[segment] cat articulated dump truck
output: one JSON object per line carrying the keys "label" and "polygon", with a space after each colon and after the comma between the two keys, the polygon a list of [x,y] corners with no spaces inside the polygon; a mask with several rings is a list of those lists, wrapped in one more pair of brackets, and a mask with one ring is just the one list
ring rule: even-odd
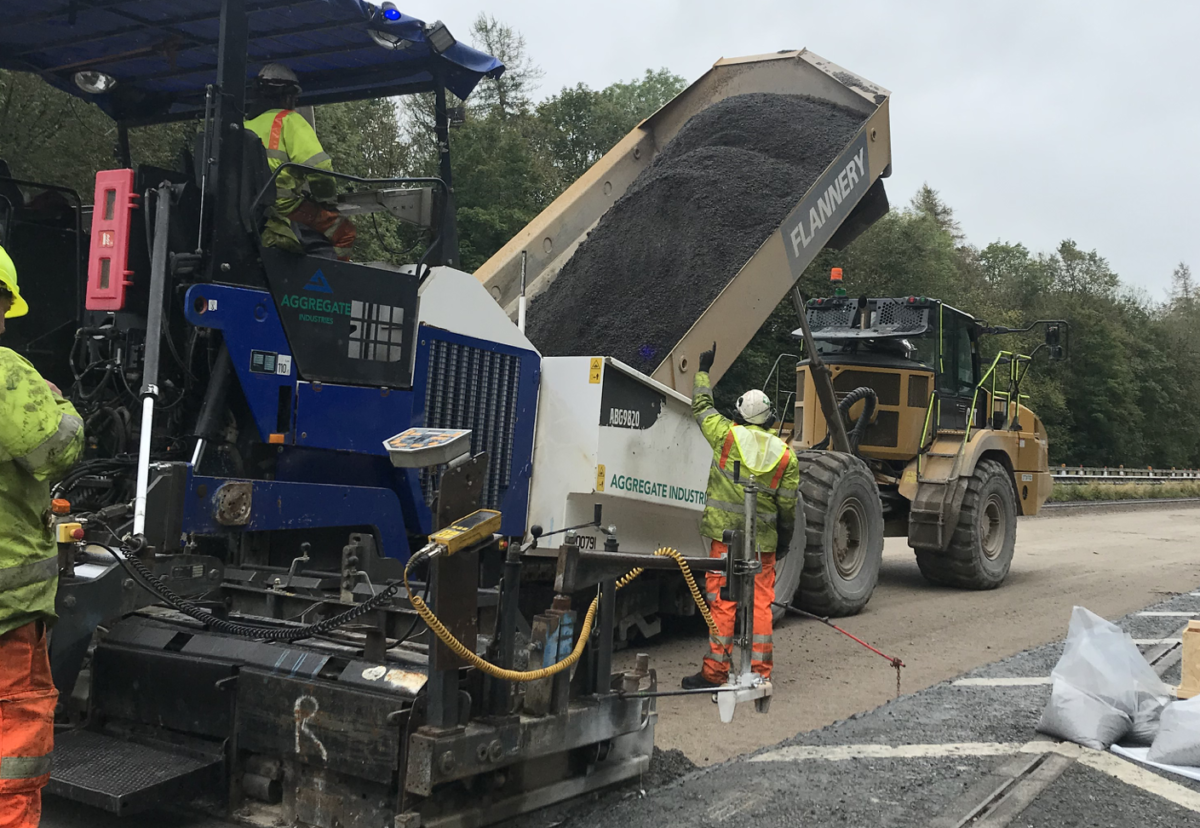
{"label": "cat articulated dump truck", "polygon": [[[804,557],[786,558],[779,573],[780,586],[798,583],[797,600],[808,609],[830,615],[856,614],[868,601],[878,578],[884,536],[907,536],[923,576],[932,583],[969,589],[997,588],[1008,574],[1014,550],[1017,515],[1036,515],[1051,491],[1047,433],[1040,419],[1023,402],[1022,386],[1034,355],[1044,348],[1052,360],[1064,356],[1066,322],[1044,320],[1020,331],[989,326],[933,298],[853,298],[842,295],[796,303],[807,358],[797,363],[792,440],[800,461],[808,531]],[[981,340],[984,335],[1022,333],[1044,327],[1046,342],[1029,356],[1001,350],[990,360],[981,358]]]}

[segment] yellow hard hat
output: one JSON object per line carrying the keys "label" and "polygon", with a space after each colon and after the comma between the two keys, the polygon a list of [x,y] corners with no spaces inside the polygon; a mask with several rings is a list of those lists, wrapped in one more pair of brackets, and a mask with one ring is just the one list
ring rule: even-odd
{"label": "yellow hard hat", "polygon": [[29,309],[27,304],[20,294],[18,288],[17,275],[15,266],[7,252],[0,245],[0,285],[7,289],[13,296],[12,306],[5,315],[5,318],[21,317],[27,314]]}

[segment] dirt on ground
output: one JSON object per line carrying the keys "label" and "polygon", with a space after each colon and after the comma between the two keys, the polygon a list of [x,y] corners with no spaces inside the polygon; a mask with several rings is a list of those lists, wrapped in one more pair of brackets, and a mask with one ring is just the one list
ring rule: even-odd
{"label": "dirt on ground", "polygon": [[[864,613],[837,623],[903,662],[901,692],[910,693],[1025,649],[1063,638],[1073,605],[1082,605],[1105,617],[1119,617],[1200,582],[1200,507],[1181,505],[1125,511],[1059,513],[1019,521],[1016,554],[1009,579],[997,590],[970,593],[926,584],[904,539],[887,540],[879,585]],[[769,714],[758,715],[748,708],[739,709],[734,724],[723,727],[708,696],[660,698],[656,745],[665,750],[677,749],[698,765],[712,764],[873,708],[896,696],[896,674],[888,662],[817,622],[789,617],[774,633],[774,695]],[[707,644],[703,628],[690,635],[642,645],[619,655],[629,659],[639,650],[649,653],[661,687],[670,688],[697,669]]]}

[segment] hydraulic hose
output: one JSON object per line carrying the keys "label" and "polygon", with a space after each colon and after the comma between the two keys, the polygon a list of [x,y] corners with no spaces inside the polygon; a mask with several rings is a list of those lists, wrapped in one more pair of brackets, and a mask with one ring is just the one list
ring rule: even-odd
{"label": "hydraulic hose", "polygon": [[[411,604],[431,631],[459,657],[485,674],[504,681],[529,682],[547,678],[570,668],[580,660],[587,645],[598,608],[598,597],[593,599],[586,611],[577,642],[569,655],[549,667],[528,671],[520,671],[503,668],[486,661],[459,641],[441,622],[420,596],[413,594],[408,582],[408,571],[418,556],[414,556],[405,567],[403,581]],[[711,631],[716,634],[716,627],[702,595],[683,556],[674,549],[661,548],[655,551],[656,556],[673,558],[679,566],[695,602]],[[628,585],[643,572],[643,568],[635,568],[617,580],[616,585],[618,589]]]}
{"label": "hydraulic hose", "polygon": [[[571,667],[581,658],[591,631],[598,608],[598,598],[593,599],[585,615],[578,641],[570,655],[550,667],[526,672],[504,669],[484,660],[461,643],[440,621],[420,596],[413,593],[408,580],[411,567],[423,555],[417,554],[410,558],[404,570],[402,581],[396,581],[362,603],[343,612],[319,622],[299,627],[263,627],[233,622],[217,617],[176,594],[134,555],[125,555],[103,544],[92,543],[108,552],[146,589],[172,608],[202,623],[205,627],[221,633],[259,640],[289,642],[324,634],[354,621],[389,600],[404,585],[411,605],[433,633],[461,658],[487,674],[502,680],[528,682],[551,676]],[[679,566],[693,598],[710,630],[715,634],[716,626],[691,572],[682,555],[672,548],[659,548],[654,555],[673,558]],[[627,586],[645,570],[637,567],[617,581],[617,589]]]}
{"label": "hydraulic hose", "polygon": [[[867,399],[863,411],[857,419],[854,426],[848,434],[851,452],[855,454],[873,415],[877,404],[877,394],[874,389],[864,386],[860,386],[848,393],[837,405],[837,411],[840,417],[848,416],[849,409],[860,400]],[[822,451],[828,447],[831,435],[827,433],[826,437],[812,448]]]}

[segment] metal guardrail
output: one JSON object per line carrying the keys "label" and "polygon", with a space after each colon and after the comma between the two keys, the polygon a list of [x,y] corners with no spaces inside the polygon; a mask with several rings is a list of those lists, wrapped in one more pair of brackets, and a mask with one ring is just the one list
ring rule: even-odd
{"label": "metal guardrail", "polygon": [[1139,482],[1158,483],[1166,481],[1187,480],[1200,481],[1200,469],[1172,469],[1112,467],[1084,467],[1080,466],[1070,467],[1064,465],[1051,470],[1051,475],[1055,482],[1068,483],[1104,482],[1113,483],[1135,483]]}

